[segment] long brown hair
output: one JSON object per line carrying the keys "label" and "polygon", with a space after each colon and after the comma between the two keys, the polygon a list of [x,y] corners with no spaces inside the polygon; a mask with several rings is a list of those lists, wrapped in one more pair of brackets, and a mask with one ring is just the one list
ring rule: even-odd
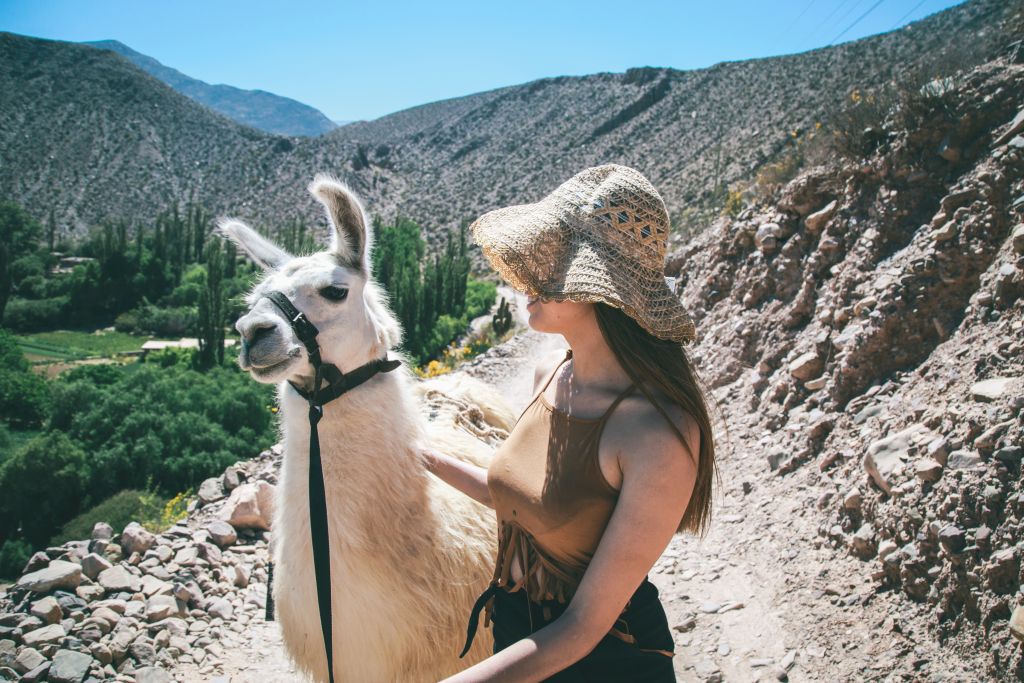
{"label": "long brown hair", "polygon": [[687,530],[702,535],[706,532],[712,513],[712,486],[717,474],[712,423],[702,386],[692,367],[682,344],[656,337],[643,328],[630,316],[620,309],[601,302],[594,302],[596,318],[604,338],[624,370],[656,408],[664,414],[664,410],[645,387],[645,383],[657,388],[693,417],[700,429],[700,445],[698,453],[692,454],[697,460],[697,473],[694,489],[677,531]]}

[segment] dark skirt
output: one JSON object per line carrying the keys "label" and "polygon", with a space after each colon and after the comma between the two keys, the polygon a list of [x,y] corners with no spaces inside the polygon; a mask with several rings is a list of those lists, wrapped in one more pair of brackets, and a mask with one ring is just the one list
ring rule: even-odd
{"label": "dark skirt", "polygon": [[[674,643],[665,612],[658,596],[658,589],[646,578],[631,598],[627,610],[617,623],[619,628],[635,638],[635,643],[630,643],[612,634],[607,634],[590,653],[581,660],[546,680],[561,683],[593,682],[612,683],[619,682],[658,683],[675,681],[673,658],[656,650],[674,652]],[[568,605],[555,601],[533,602],[528,600],[523,590],[512,593],[502,590],[496,590],[492,612],[492,629],[495,653],[528,636],[557,618]]]}

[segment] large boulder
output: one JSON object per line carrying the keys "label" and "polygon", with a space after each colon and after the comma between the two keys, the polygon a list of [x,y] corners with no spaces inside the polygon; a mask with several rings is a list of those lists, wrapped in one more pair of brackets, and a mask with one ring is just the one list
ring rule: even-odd
{"label": "large boulder", "polygon": [[254,484],[250,483],[241,485],[232,491],[220,514],[220,519],[227,522],[236,529],[256,529],[269,530],[273,515],[275,487],[263,481]]}
{"label": "large boulder", "polygon": [[141,580],[119,564],[103,571],[98,576],[97,581],[107,592],[139,592],[141,589]]}
{"label": "large boulder", "polygon": [[156,539],[156,537],[137,522],[131,522],[126,526],[121,535],[121,544],[125,557],[129,556],[135,552],[142,554],[152,547]]}
{"label": "large boulder", "polygon": [[88,654],[71,650],[63,649],[55,653],[48,675],[48,682],[53,683],[82,683],[89,671],[93,658]]}
{"label": "large boulder", "polygon": [[46,568],[23,575],[15,584],[14,589],[43,593],[58,589],[66,589],[72,591],[78,587],[81,582],[82,576],[81,566],[76,563],[59,560],[52,560]]}

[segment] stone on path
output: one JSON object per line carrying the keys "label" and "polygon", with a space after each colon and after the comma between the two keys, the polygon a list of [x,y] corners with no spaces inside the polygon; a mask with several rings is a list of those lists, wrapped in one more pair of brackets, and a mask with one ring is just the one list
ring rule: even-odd
{"label": "stone on path", "polygon": [[65,649],[57,651],[53,658],[48,675],[49,683],[81,683],[88,673],[93,659],[89,654]]}
{"label": "stone on path", "polygon": [[121,533],[121,543],[122,549],[126,557],[135,552],[142,554],[151,548],[155,541],[156,537],[137,522],[130,522]]}
{"label": "stone on path", "polygon": [[228,523],[236,529],[256,529],[269,530],[273,514],[273,499],[275,487],[265,482],[261,481],[256,484],[243,484],[232,491],[220,514],[220,518]]}
{"label": "stone on path", "polygon": [[977,401],[986,402],[990,402],[998,400],[1006,391],[1016,378],[998,377],[977,382],[972,385],[970,390],[973,399]]}
{"label": "stone on path", "polygon": [[1009,624],[1011,634],[1018,640],[1024,642],[1024,606],[1016,606],[1013,611]]}
{"label": "stone on path", "polygon": [[132,574],[122,566],[118,565],[102,571],[99,575],[97,580],[100,585],[109,592],[138,592],[141,588],[141,580]]}
{"label": "stone on path", "polygon": [[76,563],[59,560],[52,560],[48,567],[24,575],[16,582],[14,589],[45,593],[59,588],[73,590],[79,586],[82,576],[81,566]]}
{"label": "stone on path", "polygon": [[897,473],[904,468],[911,448],[918,444],[931,442],[938,436],[922,425],[917,424],[872,443],[864,457],[862,463],[865,470],[882,490],[891,495]]}
{"label": "stone on path", "polygon": [[135,679],[136,683],[173,683],[173,680],[166,670],[161,668],[152,666],[148,666],[139,669],[135,671]]}
{"label": "stone on path", "polygon": [[30,610],[30,614],[38,618],[45,624],[54,624],[59,623],[63,615],[62,610],[56,599],[50,595],[32,603]]}
{"label": "stone on path", "polygon": [[28,632],[22,636],[22,642],[27,647],[35,647],[58,642],[67,635],[62,625],[58,624],[53,624]]}

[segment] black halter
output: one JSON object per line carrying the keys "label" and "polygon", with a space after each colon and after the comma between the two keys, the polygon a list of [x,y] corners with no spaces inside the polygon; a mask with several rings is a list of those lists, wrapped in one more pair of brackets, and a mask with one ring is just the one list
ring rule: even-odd
{"label": "black halter", "polygon": [[[282,292],[273,290],[262,294],[280,310],[305,348],[314,370],[313,387],[307,391],[289,381],[293,389],[306,400],[309,406],[310,439],[308,484],[310,524],[318,606],[330,683],[334,682],[329,541],[326,497],[317,425],[322,417],[324,405],[367,381],[380,372],[389,372],[402,365],[398,359],[379,358],[344,374],[333,364],[323,363],[316,338],[319,331],[292,303]],[[271,564],[268,579],[266,615],[268,620],[273,618],[272,569]],[[325,388],[321,385],[325,378],[329,383]]]}

